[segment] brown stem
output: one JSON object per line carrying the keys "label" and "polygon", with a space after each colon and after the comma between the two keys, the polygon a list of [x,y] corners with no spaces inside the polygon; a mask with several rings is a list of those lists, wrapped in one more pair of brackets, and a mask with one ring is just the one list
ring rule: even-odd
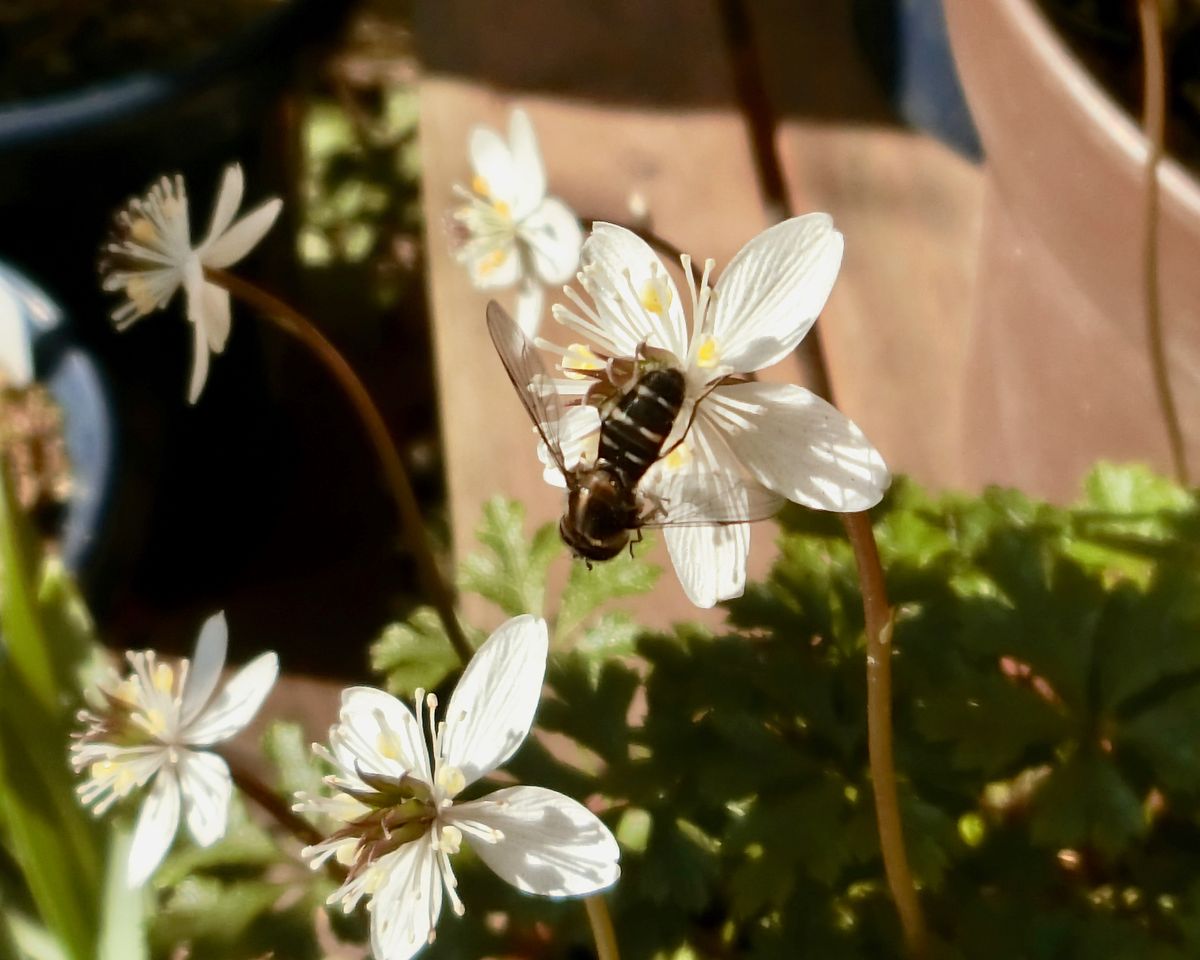
{"label": "brown stem", "polygon": [[869,766],[872,780],[881,850],[888,884],[899,914],[909,956],[924,957],[927,945],[925,925],[914,880],[909,867],[899,806],[893,753],[891,671],[892,613],[888,601],[882,568],[869,514],[861,512],[843,514],[842,519],[853,550],[859,574],[867,637],[867,707]]}
{"label": "brown stem", "polygon": [[1143,270],[1145,321],[1154,384],[1166,431],[1174,476],[1181,485],[1190,487],[1190,475],[1183,433],[1171,384],[1162,324],[1159,282],[1159,201],[1158,166],[1164,151],[1166,72],[1159,0],[1137,0],[1143,58],[1143,130],[1147,145],[1143,224]]}
{"label": "brown stem", "polygon": [[619,955],[615,931],[603,894],[596,894],[583,899],[596,948],[597,960],[619,960]]}
{"label": "brown stem", "polygon": [[420,585],[435,607],[452,646],[464,665],[471,659],[472,650],[463,633],[455,612],[451,592],[440,573],[424,527],[418,503],[406,470],[381,414],[360,379],[344,358],[307,318],[281,300],[258,287],[226,271],[206,268],[205,277],[255,308],[281,328],[302,342],[329,370],[350,401],[366,430],[383,468],[400,517],[402,529],[409,549],[416,561]]}
{"label": "brown stem", "polygon": [[223,754],[229,766],[233,780],[239,789],[286,830],[307,846],[315,845],[326,838],[314,826],[294,812],[274,791],[227,754]]}

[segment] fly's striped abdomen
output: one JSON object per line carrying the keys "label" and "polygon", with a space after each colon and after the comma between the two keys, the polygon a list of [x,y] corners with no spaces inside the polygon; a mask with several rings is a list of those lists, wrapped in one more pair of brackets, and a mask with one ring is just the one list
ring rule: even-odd
{"label": "fly's striped abdomen", "polygon": [[637,384],[620,398],[601,426],[598,463],[609,465],[632,488],[660,455],[665,441],[681,408],[685,391],[684,374],[680,371],[668,368],[652,370],[640,377]]}

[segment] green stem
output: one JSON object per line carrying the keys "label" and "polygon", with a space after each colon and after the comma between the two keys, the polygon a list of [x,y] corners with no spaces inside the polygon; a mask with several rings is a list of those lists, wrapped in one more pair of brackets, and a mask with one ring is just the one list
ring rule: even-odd
{"label": "green stem", "polygon": [[853,550],[859,574],[867,637],[867,707],[869,760],[883,863],[888,884],[900,918],[909,955],[918,958],[926,956],[927,938],[924,919],[908,862],[899,805],[893,750],[891,673],[891,645],[893,621],[877,546],[868,512],[842,514],[842,519]]}
{"label": "green stem", "polygon": [[419,506],[410,479],[382,416],[361,380],[341,354],[309,320],[285,302],[243,279],[222,270],[206,268],[205,277],[255,308],[279,327],[303,343],[322,363],[341,387],[364,426],[382,466],[397,508],[408,547],[416,561],[420,585],[435,607],[452,646],[464,665],[470,661],[472,650],[463,633],[456,614],[451,591],[440,572],[422,520]]}
{"label": "green stem", "polygon": [[1143,269],[1145,322],[1155,389],[1166,430],[1174,477],[1182,486],[1190,486],[1190,475],[1185,443],[1178,411],[1171,384],[1162,321],[1159,282],[1159,202],[1158,167],[1164,151],[1166,74],[1159,0],[1137,0],[1143,58],[1143,130],[1147,145],[1145,176],[1143,227]]}
{"label": "green stem", "polygon": [[314,826],[294,812],[274,791],[242,765],[225,753],[221,754],[228,764],[233,781],[242,793],[252,800],[287,831],[308,847],[314,845],[326,838]]}
{"label": "green stem", "polygon": [[614,927],[605,901],[602,894],[596,894],[583,899],[595,943],[598,960],[619,960],[619,954]]}

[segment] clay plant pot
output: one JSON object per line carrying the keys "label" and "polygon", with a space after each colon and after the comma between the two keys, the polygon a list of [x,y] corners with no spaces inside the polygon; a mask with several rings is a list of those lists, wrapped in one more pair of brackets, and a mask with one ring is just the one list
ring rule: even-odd
{"label": "clay plant pot", "polygon": [[[1073,56],[1032,0],[946,0],[946,12],[956,61],[985,149],[987,188],[968,351],[963,471],[969,484],[1005,483],[1061,500],[1073,498],[1090,463],[1101,458],[1145,461],[1165,471],[1170,467],[1167,434],[1155,394],[1145,330],[1142,236],[1146,145],[1135,120],[1125,113]],[[1200,184],[1173,160],[1160,164],[1160,284],[1167,353],[1191,463],[1200,466],[1200,264]]]}

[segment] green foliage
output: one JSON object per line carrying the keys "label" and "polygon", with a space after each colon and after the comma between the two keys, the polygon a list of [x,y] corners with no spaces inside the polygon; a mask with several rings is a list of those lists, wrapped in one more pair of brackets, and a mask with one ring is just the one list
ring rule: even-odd
{"label": "green foliage", "polygon": [[[1200,509],[1194,497],[1144,469],[1102,465],[1088,480],[1083,501],[1066,510],[1011,491],[933,497],[901,479],[873,515],[896,618],[893,655],[896,753],[909,852],[937,942],[938,958],[1183,958],[1200,954]],[[611,896],[624,957],[731,956],[860,960],[901,956],[899,931],[880,862],[866,744],[863,622],[854,560],[834,517],[790,508],[781,518],[778,560],[767,578],[727,605],[728,625],[716,634],[691,625],[666,634],[643,634],[627,614],[598,612],[612,598],[647,589],[654,579],[637,560],[572,570],[558,607],[558,637],[538,718],[540,730],[507,767],[516,778],[600,801],[623,846],[623,879]],[[429,957],[515,953],[540,921],[541,956],[565,956],[587,937],[581,912],[514,895],[467,858],[460,869],[463,887],[509,918],[504,929],[486,926],[482,909],[441,931]],[[540,610],[554,530],[524,540],[519,508],[493,503],[482,531],[486,559],[470,561],[463,582],[510,613]]]}

